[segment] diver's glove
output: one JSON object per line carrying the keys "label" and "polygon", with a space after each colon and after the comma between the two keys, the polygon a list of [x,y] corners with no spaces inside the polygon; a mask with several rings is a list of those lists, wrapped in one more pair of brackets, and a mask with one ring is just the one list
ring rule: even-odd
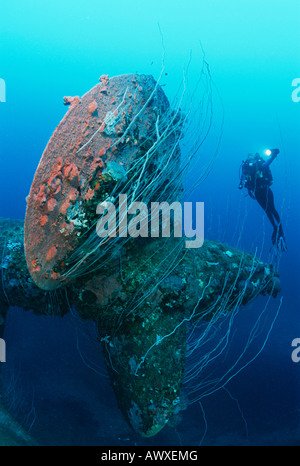
{"label": "diver's glove", "polygon": [[273,149],[271,151],[271,155],[275,158],[279,153],[280,152],[278,148]]}

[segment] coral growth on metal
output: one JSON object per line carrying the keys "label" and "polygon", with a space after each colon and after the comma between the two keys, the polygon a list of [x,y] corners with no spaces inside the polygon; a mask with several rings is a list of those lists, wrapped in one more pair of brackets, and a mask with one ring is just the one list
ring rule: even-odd
{"label": "coral growth on metal", "polygon": [[[54,132],[43,154],[35,175],[28,200],[25,223],[25,250],[28,267],[34,282],[44,290],[56,289],[64,283],[67,269],[67,259],[76,248],[81,236],[86,233],[91,226],[86,216],[86,210],[95,210],[92,202],[103,188],[103,183],[109,179],[114,179],[112,172],[117,173],[116,178],[124,177],[139,154],[141,142],[145,140],[150,128],[155,127],[155,113],[152,109],[157,105],[157,97],[162,111],[166,110],[169,104],[161,88],[157,87],[153,77],[141,75],[124,75],[112,78],[102,75],[99,83],[82,97],[64,97],[64,104],[69,106],[68,112]],[[155,98],[151,98],[155,90]]]}

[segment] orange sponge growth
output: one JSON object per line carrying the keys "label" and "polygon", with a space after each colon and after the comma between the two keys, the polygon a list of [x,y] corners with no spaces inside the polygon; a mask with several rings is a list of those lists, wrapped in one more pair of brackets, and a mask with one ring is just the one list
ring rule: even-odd
{"label": "orange sponge growth", "polygon": [[156,83],[152,76],[124,75],[109,79],[108,75],[102,75],[98,84],[80,98],[64,97],[64,103],[69,106],[67,113],[54,132],[45,149],[35,175],[28,200],[25,223],[25,251],[29,271],[35,283],[44,290],[51,290],[57,288],[68,281],[68,258],[78,247],[80,240],[92,227],[87,209],[96,210],[92,200],[104,192],[103,183],[114,179],[111,167],[117,167],[117,172],[126,175],[141,154],[141,143],[149,139],[149,128],[154,134],[157,115],[153,109],[160,107],[161,114],[169,108],[168,100],[162,90]]}

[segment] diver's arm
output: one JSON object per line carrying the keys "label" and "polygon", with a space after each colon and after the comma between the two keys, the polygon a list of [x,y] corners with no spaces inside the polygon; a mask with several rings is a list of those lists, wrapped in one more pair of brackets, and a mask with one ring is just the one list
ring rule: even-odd
{"label": "diver's arm", "polygon": [[275,149],[271,150],[271,155],[267,161],[263,163],[263,168],[268,168],[270,165],[274,160],[277,156],[279,152],[279,149]]}

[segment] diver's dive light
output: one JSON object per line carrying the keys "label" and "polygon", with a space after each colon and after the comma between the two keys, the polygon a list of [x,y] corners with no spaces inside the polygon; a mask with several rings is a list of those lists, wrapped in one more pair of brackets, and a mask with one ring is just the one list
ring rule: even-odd
{"label": "diver's dive light", "polygon": [[273,160],[279,153],[279,149],[275,148],[276,149],[269,149],[265,150],[265,154],[268,156],[272,156]]}

